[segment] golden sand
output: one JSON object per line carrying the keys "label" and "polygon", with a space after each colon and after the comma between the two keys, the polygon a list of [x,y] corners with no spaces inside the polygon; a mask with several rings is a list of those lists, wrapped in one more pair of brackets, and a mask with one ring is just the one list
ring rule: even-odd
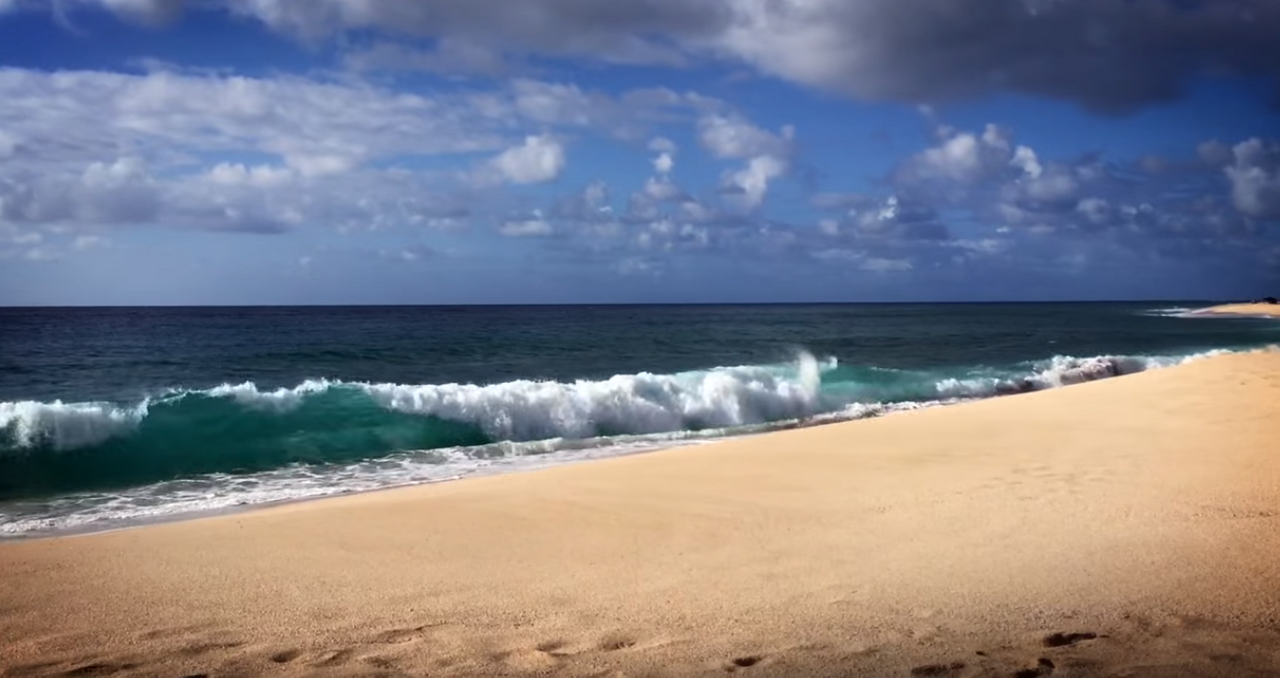
{"label": "golden sand", "polygon": [[1242,315],[1261,316],[1280,317],[1280,305],[1261,303],[1242,303],[1221,305],[1199,310],[1195,312],[1199,314],[1220,315]]}
{"label": "golden sand", "polygon": [[1280,675],[1280,352],[1214,357],[1179,367],[1062,389],[538,471],[345,497],[116,532],[0,545],[0,675],[98,674],[183,675],[324,675],[811,676]]}

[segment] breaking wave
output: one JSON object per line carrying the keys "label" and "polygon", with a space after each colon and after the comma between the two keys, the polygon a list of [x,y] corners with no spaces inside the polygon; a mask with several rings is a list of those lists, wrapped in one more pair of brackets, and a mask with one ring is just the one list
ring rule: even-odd
{"label": "breaking wave", "polygon": [[1054,388],[1176,364],[1218,352],[1176,356],[1065,356],[1008,366],[926,371],[847,365],[802,353],[791,363],[717,368],[673,374],[643,373],[569,382],[519,380],[493,384],[405,384],[310,380],[289,388],[261,388],[251,382],[195,390],[175,389],[133,402],[0,402],[0,499],[8,501],[0,517],[0,535],[59,529],[105,520],[116,521],[423,482],[699,442],[720,437],[871,416],[963,400]]}

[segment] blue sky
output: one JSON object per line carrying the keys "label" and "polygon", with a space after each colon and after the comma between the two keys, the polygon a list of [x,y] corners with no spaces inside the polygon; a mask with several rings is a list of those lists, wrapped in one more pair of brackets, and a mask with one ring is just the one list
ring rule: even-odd
{"label": "blue sky", "polygon": [[576,303],[613,302],[1008,300],[1254,297],[1280,293],[1280,8],[1272,0],[849,0],[529,0],[521,3],[475,0],[0,0],[0,304]]}

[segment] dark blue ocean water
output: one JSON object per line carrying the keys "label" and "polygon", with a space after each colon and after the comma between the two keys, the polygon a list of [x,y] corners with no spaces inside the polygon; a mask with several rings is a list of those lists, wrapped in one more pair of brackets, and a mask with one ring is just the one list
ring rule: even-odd
{"label": "dark blue ocean water", "polygon": [[1159,302],[1130,304],[1030,304],[735,306],[0,309],[0,536],[144,520],[174,514],[523,468],[822,421],[872,416],[895,410],[1057,386],[1168,365],[1212,350],[1245,350],[1280,342],[1280,324],[1257,318],[1180,318],[1180,310],[1205,304]]}

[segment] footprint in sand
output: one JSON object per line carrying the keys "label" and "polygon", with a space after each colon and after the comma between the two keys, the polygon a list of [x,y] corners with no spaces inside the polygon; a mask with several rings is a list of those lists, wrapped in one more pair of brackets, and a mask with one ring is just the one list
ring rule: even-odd
{"label": "footprint in sand", "polygon": [[69,676],[86,676],[109,675],[137,668],[136,664],[93,663],[68,670],[63,674]]}
{"label": "footprint in sand", "polygon": [[609,636],[603,639],[599,646],[601,650],[608,651],[615,651],[624,650],[635,646],[638,641],[628,636],[618,635],[616,636]]}
{"label": "footprint in sand", "polygon": [[1041,640],[1044,647],[1060,647],[1072,645],[1085,640],[1091,640],[1095,639],[1099,636],[1094,632],[1071,633],[1056,632],[1045,637]]}
{"label": "footprint in sand", "polygon": [[567,644],[561,640],[544,641],[536,645],[535,649],[540,652],[551,655],[557,656],[566,654],[563,650]]}
{"label": "footprint in sand", "polygon": [[429,626],[421,626],[411,628],[393,629],[380,633],[374,637],[374,642],[386,644],[399,644],[411,642],[421,639]]}
{"label": "footprint in sand", "polygon": [[275,663],[282,664],[291,662],[300,656],[301,652],[297,650],[285,650],[271,655],[270,660]]}
{"label": "footprint in sand", "polygon": [[966,665],[962,662],[957,661],[949,664],[929,664],[915,667],[911,669],[911,675],[920,677],[943,676],[947,676],[963,670]]}
{"label": "footprint in sand", "polygon": [[726,672],[734,672],[738,670],[752,667],[758,665],[764,658],[760,656],[752,655],[735,658],[725,663],[723,667]]}

